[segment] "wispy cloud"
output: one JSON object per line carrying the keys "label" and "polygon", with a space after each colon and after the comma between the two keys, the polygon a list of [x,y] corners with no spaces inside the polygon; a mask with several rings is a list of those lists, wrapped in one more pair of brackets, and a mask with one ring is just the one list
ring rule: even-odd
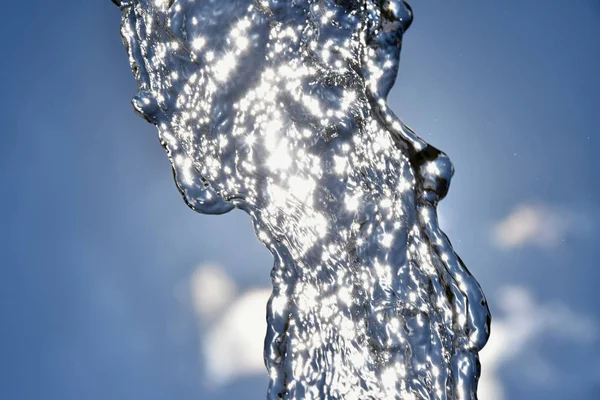
{"label": "wispy cloud", "polygon": [[492,334],[488,343],[481,353],[482,373],[479,388],[479,397],[488,400],[501,400],[505,399],[503,386],[499,376],[499,369],[508,365],[517,366],[522,369],[529,382],[539,381],[546,382],[560,373],[539,354],[532,349],[532,344],[542,338],[552,337],[566,341],[587,344],[597,341],[598,333],[598,326],[596,321],[588,317],[576,313],[560,302],[544,303],[537,302],[526,289],[516,286],[507,286],[501,290],[496,302],[500,307],[503,317],[494,319],[492,326]]}
{"label": "wispy cloud", "polygon": [[574,213],[567,210],[549,206],[541,203],[534,203],[519,205],[507,216],[496,225],[493,230],[493,241],[499,248],[506,249],[521,247],[527,245],[533,245],[547,248],[555,246],[561,242],[565,237],[575,226],[576,219]]}

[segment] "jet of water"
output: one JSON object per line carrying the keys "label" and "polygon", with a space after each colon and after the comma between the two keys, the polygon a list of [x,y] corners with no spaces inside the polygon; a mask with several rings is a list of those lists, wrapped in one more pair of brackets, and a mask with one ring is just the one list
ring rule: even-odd
{"label": "jet of water", "polygon": [[412,9],[400,0],[113,0],[122,10],[121,33],[138,86],[133,102],[135,110],[158,128],[160,140],[172,164],[177,186],[189,206],[200,213],[221,214],[238,207],[250,215],[259,238],[274,255],[273,292],[267,307],[268,330],[265,343],[265,361],[270,378],[268,399],[475,399],[479,369],[478,354],[489,336],[490,317],[484,294],[438,226],[436,204],[446,195],[454,169],[447,155],[424,142],[390,110],[385,100],[396,78],[403,35],[412,22]]}

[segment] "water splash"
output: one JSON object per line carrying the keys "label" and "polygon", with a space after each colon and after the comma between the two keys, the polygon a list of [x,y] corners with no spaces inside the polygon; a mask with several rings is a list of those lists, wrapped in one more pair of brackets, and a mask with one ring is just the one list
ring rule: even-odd
{"label": "water splash", "polygon": [[156,126],[173,167],[176,183],[189,207],[201,213],[220,214],[239,207],[251,216],[258,238],[269,248],[275,260],[272,272],[273,292],[267,308],[268,330],[265,343],[265,361],[270,378],[268,399],[475,399],[479,370],[478,353],[488,338],[490,317],[483,293],[438,226],[436,205],[446,195],[454,169],[448,157],[416,136],[387,106],[386,98],[396,78],[403,34],[412,22],[412,12],[406,3],[396,0],[113,0],[122,10],[122,36],[139,90],[133,101],[135,110]]}

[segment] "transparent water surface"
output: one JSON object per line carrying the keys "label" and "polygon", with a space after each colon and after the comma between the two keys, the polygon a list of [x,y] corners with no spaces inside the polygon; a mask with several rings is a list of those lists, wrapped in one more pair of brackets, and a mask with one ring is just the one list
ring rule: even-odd
{"label": "transparent water surface", "polygon": [[403,35],[412,22],[412,11],[405,2],[389,0],[113,0],[122,10],[121,33],[139,89],[132,102],[137,112],[158,128],[159,137],[173,166],[176,184],[187,204],[199,213],[222,214],[239,207],[250,215],[257,235],[273,255],[273,292],[267,307],[268,328],[265,341],[265,362],[270,379],[268,399],[475,399],[479,371],[478,353],[489,337],[490,316],[484,294],[438,226],[436,205],[447,193],[454,169],[447,155],[424,142],[390,110],[385,100],[396,78]]}

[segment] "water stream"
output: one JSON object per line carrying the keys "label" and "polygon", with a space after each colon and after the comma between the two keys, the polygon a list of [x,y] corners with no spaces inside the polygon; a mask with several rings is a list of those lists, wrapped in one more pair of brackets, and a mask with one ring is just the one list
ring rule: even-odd
{"label": "water stream", "polygon": [[484,294],[438,226],[436,207],[448,190],[454,168],[446,155],[422,140],[392,112],[385,101],[397,75],[403,35],[412,22],[412,9],[399,0],[113,0],[122,10],[121,33],[139,89],[132,103],[137,112],[158,128],[159,137],[172,164],[176,183],[188,206],[201,213],[221,214],[237,208],[249,213],[258,236],[275,257],[272,273],[273,292],[267,307],[268,329],[265,342],[265,361],[270,379],[267,399],[475,399],[479,372],[478,354],[489,336],[490,317]]}

